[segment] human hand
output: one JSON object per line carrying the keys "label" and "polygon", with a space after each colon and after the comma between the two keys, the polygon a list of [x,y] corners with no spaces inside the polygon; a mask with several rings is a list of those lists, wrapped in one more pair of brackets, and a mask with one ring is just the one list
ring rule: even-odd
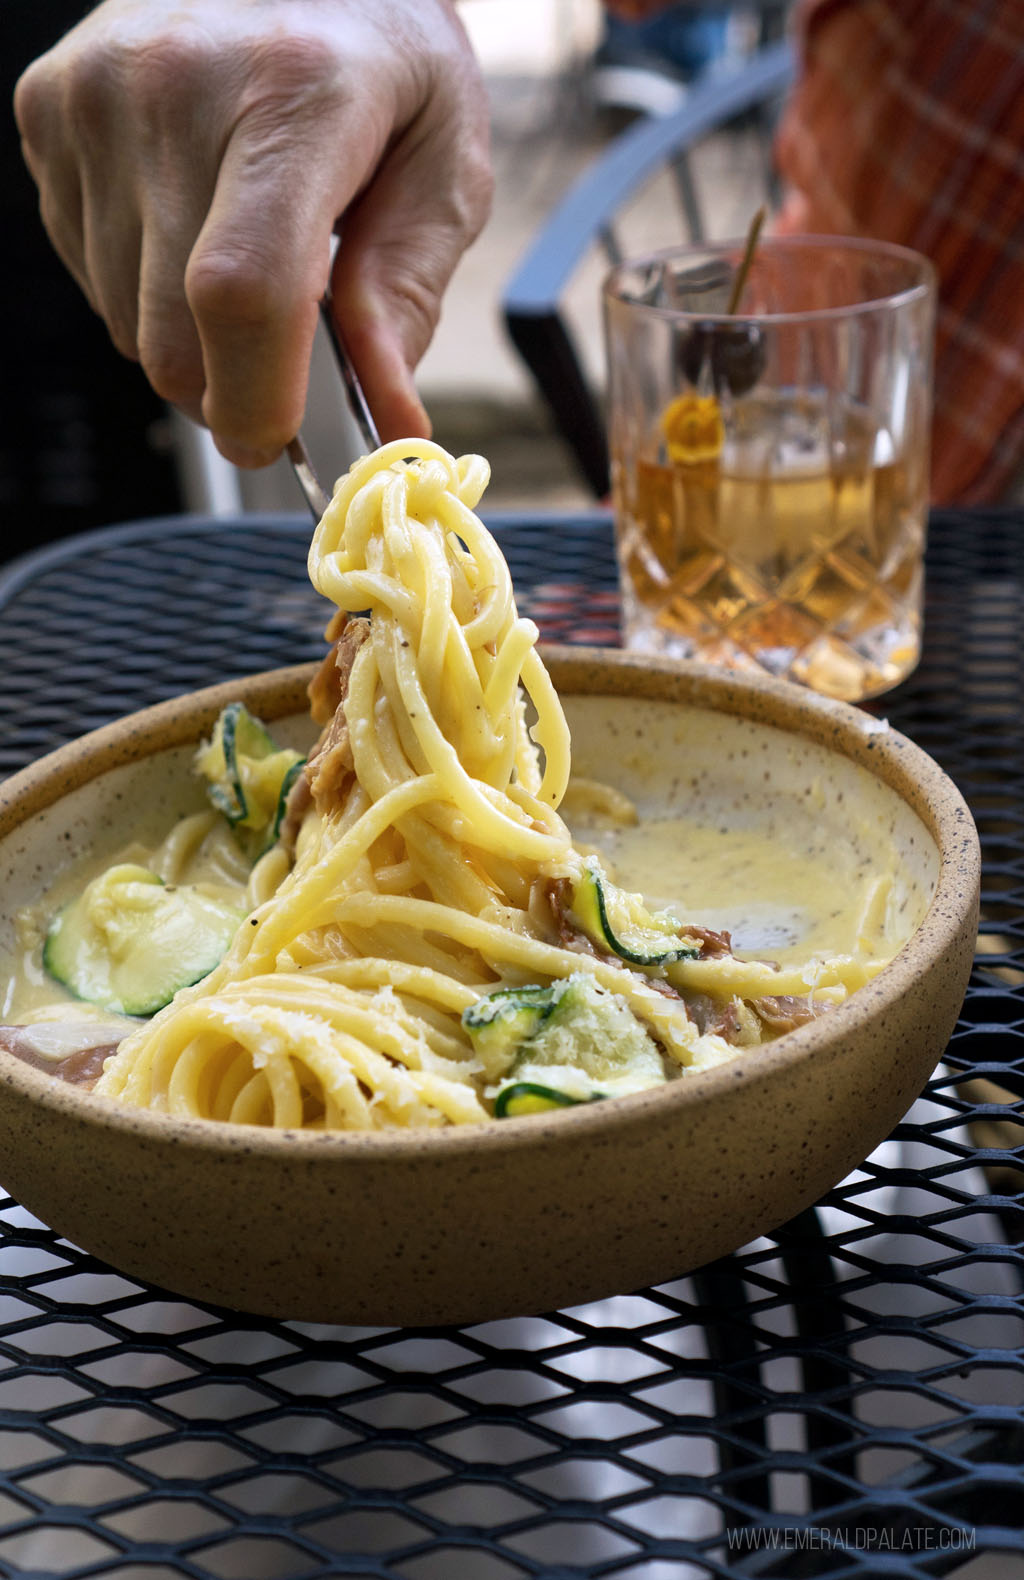
{"label": "human hand", "polygon": [[490,189],[486,94],[451,0],[180,0],[172,7],[141,0],[105,0],[27,71],[17,85],[15,108],[27,163],[39,188],[43,221],[57,250],[125,355],[139,361],[157,393],[208,425],[223,455],[243,466],[272,461],[301,425],[318,304],[327,283],[331,235],[344,215],[343,235],[330,273],[334,312],[384,439],[430,432],[411,374],[430,341],[450,273],[486,218]]}

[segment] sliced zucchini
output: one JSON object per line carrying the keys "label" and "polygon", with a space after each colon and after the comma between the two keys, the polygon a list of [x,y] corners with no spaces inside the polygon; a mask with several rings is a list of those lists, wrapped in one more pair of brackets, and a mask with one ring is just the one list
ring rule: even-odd
{"label": "sliced zucchini", "polygon": [[503,989],[482,998],[462,1012],[462,1025],[469,1032],[474,1050],[490,1076],[503,1074],[523,1043],[531,1037],[551,1012],[555,1000],[553,987],[531,986]]}
{"label": "sliced zucchini", "polygon": [[581,929],[595,942],[633,965],[660,966],[679,960],[697,958],[701,951],[700,941],[686,935],[684,924],[668,912],[650,912],[643,903],[641,896],[624,891],[609,882],[596,860],[590,858],[585,865],[584,877],[573,887],[572,912]]}
{"label": "sliced zucchini", "polygon": [[560,1107],[577,1106],[584,1102],[598,1100],[605,1094],[595,1092],[584,1098],[571,1096],[564,1092],[533,1082],[514,1081],[501,1088],[495,1101],[494,1118],[518,1117],[535,1113],[551,1111]]}
{"label": "sliced zucchini", "polygon": [[656,1043],[622,997],[601,987],[589,974],[581,972],[553,984],[554,1003],[548,1017],[521,1046],[509,1073],[514,1079],[550,1085],[577,1099],[598,1095],[620,1094],[664,1083],[666,1076],[662,1055]]}
{"label": "sliced zucchini", "polygon": [[304,770],[306,758],[296,754],[296,758],[287,769],[281,782],[276,806],[271,824],[267,841],[267,848],[277,842],[286,811],[289,794],[296,781]]}
{"label": "sliced zucchini", "polygon": [[462,1018],[488,1076],[501,1082],[495,1095],[495,1117],[506,1117],[646,1089],[667,1079],[660,1049],[623,998],[601,987],[588,973],[581,972],[543,987],[503,990],[468,1007]]}
{"label": "sliced zucchini", "polygon": [[302,754],[292,748],[279,748],[262,723],[237,701],[224,709],[217,720],[210,741],[201,746],[195,758],[196,769],[207,782],[207,793],[213,805],[225,816],[248,854],[254,858],[275,843],[284,813],[288,793],[304,762]]}
{"label": "sliced zucchini", "polygon": [[47,971],[80,999],[129,1016],[150,1016],[168,1003],[179,990],[204,978],[223,958],[245,913],[186,886],[166,886],[155,873],[134,864],[119,864],[100,875],[52,921],[45,942],[42,960]]}

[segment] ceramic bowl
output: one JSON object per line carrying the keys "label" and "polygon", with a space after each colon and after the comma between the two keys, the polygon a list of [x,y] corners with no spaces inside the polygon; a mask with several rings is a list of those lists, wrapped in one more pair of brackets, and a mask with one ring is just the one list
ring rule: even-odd
{"label": "ceramic bowl", "polygon": [[[545,655],[573,725],[575,763],[636,794],[644,812],[697,801],[726,823],[801,824],[819,845],[854,838],[865,861],[891,873],[907,940],[875,979],[830,1013],[724,1065],[630,1097],[485,1125],[409,1134],[301,1134],[174,1119],[117,1105],[0,1053],[0,1180],[18,1201],[65,1237],[123,1271],[188,1296],[259,1314],[329,1322],[420,1325],[480,1320],[573,1304],[680,1276],[789,1220],[861,1162],[907,1110],[942,1053],[962,1003],[976,938],[980,861],[973,820],[954,786],[922,751],[870,715],[778,682],[598,650],[554,649]],[[87,853],[112,852],[141,821],[162,828],[191,804],[190,754],[225,702],[239,696],[283,738],[309,739],[305,692],[309,670],[275,671],[184,696],[117,722],[61,749],[0,786],[0,953],[13,948],[12,917],[51,884],[60,868]]]}

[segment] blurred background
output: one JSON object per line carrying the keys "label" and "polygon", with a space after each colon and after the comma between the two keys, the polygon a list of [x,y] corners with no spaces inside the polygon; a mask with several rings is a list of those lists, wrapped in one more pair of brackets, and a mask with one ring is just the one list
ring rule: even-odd
{"label": "blurred background", "polygon": [[[593,501],[539,403],[527,373],[503,330],[500,295],[528,245],[574,180],[636,116],[672,113],[704,75],[725,77],[783,29],[783,5],[677,5],[646,25],[631,26],[608,19],[595,0],[465,0],[461,11],[487,75],[492,111],[496,189],[492,220],[477,245],[465,256],[446,299],[441,325],[421,367],[419,381],[439,439],[451,449],[477,449],[492,461],[492,483],[487,498],[492,508],[548,503],[566,507]],[[744,234],[763,191],[762,150],[751,127],[738,126],[703,140],[691,161],[708,237],[722,239]],[[609,264],[595,247],[569,282],[563,305],[585,368],[597,388],[603,381],[600,286]],[[619,243],[633,253],[686,240],[678,199],[654,181],[621,217]]]}
{"label": "blurred background", "polygon": [[[496,191],[492,221],[455,273],[435,340],[420,368],[419,382],[438,440],[453,452],[479,451],[492,462],[487,508],[569,507],[594,500],[503,328],[502,292],[545,220],[581,173],[637,118],[671,115],[704,81],[725,79],[786,29],[786,0],[710,0],[671,7],[649,24],[629,25],[608,19],[597,0],[463,0],[460,10],[487,78],[492,112]],[[300,510],[302,499],[286,464],[243,476],[224,466],[153,398],[138,369],[120,359],[49,248],[36,215],[34,187],[23,170],[12,118],[2,138],[4,360],[0,430],[1,559],[85,528],[188,509]],[[708,239],[742,235],[765,189],[765,129],[742,121],[701,141],[689,164]],[[79,0],[4,0],[0,60],[7,102],[19,71],[89,8]],[[347,466],[355,451],[328,353],[319,347],[304,432],[320,469],[330,478]],[[599,287],[608,262],[595,247],[568,284],[563,307],[588,378],[602,384]],[[623,216],[619,244],[634,252],[686,239],[679,207],[656,181],[637,195]]]}

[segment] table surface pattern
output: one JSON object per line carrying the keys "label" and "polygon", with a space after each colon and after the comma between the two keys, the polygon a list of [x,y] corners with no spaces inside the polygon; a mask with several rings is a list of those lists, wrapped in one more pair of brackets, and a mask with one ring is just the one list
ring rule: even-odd
{"label": "table surface pattern", "polygon": [[[370,1330],[267,1321],[186,1302],[118,1275],[66,1243],[0,1194],[0,1576],[118,1576],[122,1580],[312,1580],[343,1575],[365,1580],[563,1580],[582,1574],[628,1580],[687,1580],[691,1576],[1024,1575],[1024,1302],[1022,1284],[1024,1149],[1024,519],[997,512],[936,513],[930,537],[925,653],[919,671],[878,709],[935,757],[960,785],[977,819],[984,855],[982,946],[963,1012],[944,1061],[911,1113],[862,1168],[793,1224],[687,1279],[571,1310],[456,1330]],[[229,525],[191,518],[124,526],[43,551],[0,574],[4,685],[0,689],[0,773],[8,773],[81,731],[197,685],[319,656],[326,608],[304,580],[308,525],[297,517],[253,518]],[[617,600],[609,521],[602,515],[493,522],[514,574],[521,607],[551,640],[616,643]]]}

